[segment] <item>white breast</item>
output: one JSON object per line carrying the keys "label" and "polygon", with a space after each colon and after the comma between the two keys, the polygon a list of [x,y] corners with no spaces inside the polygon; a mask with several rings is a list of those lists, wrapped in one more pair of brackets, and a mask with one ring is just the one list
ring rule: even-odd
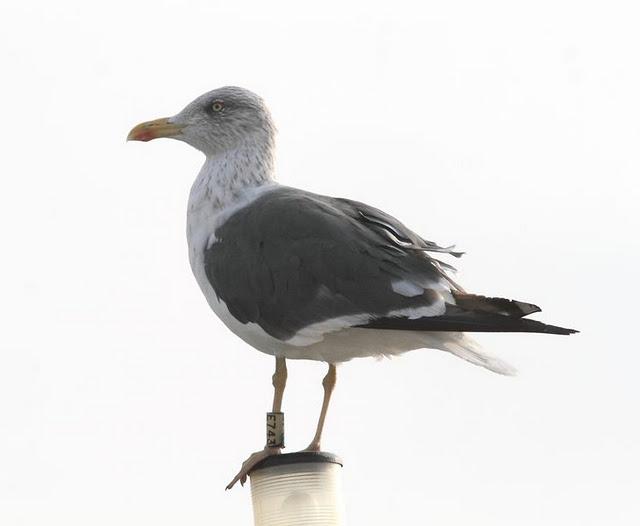
{"label": "white breast", "polygon": [[[246,188],[238,198],[225,200],[211,199],[212,194],[221,190],[215,187],[216,179],[211,177],[205,170],[206,164],[192,187],[189,198],[187,216],[187,239],[190,265],[197,282],[211,308],[230,330],[257,349],[268,354],[276,354],[284,344],[266,333],[256,323],[242,324],[232,316],[224,302],[219,300],[206,275],[204,263],[204,253],[215,241],[216,231],[236,212],[246,206],[265,193],[277,187],[276,183],[269,182],[257,187]],[[222,206],[215,205],[222,202]]]}

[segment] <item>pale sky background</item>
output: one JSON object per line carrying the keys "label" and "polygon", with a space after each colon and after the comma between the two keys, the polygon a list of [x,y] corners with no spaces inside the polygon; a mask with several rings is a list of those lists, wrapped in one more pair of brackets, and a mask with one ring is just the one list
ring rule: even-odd
{"label": "pale sky background", "polygon": [[[249,525],[252,521],[249,488],[223,491],[244,457],[263,446],[264,412],[270,408],[273,360],[236,339],[210,312],[191,274],[186,252],[185,217],[187,194],[203,158],[180,142],[124,143],[128,130],[139,121],[173,114],[201,93],[228,83],[248,87],[267,99],[279,129],[277,175],[282,182],[323,193],[354,198],[383,208],[429,239],[466,249],[458,279],[468,290],[535,302],[544,308],[538,319],[583,330],[578,336],[479,335],[480,342],[521,370],[517,378],[503,378],[436,351],[417,351],[393,360],[361,360],[342,365],[326,429],[324,448],[342,456],[347,512],[351,525],[640,525],[640,460],[638,310],[640,127],[640,13],[637,2],[542,1],[538,2],[323,2],[303,9],[300,2],[59,1],[3,2],[0,8],[1,119],[0,278],[0,525]],[[285,402],[288,450],[304,447],[311,438],[321,399],[322,363],[292,362]]]}

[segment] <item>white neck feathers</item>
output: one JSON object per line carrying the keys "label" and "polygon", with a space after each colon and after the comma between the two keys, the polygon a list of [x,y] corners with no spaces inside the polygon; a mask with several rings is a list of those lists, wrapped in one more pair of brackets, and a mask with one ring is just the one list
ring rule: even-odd
{"label": "white neck feathers", "polygon": [[232,214],[255,199],[265,191],[275,186],[273,175],[273,148],[271,142],[261,143],[247,142],[232,150],[207,158],[192,186],[189,198],[187,217],[187,234],[190,250],[190,259],[194,257],[214,241],[216,229]]}
{"label": "white neck feathers", "polygon": [[217,211],[221,211],[241,200],[248,191],[273,182],[273,146],[270,141],[261,142],[247,141],[235,148],[207,158],[198,175],[192,187],[189,202],[189,208],[203,206]]}

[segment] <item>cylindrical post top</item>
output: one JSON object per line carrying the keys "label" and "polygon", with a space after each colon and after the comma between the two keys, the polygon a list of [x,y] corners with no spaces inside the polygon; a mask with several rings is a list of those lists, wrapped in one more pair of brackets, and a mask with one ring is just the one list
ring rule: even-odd
{"label": "cylindrical post top", "polygon": [[265,468],[286,465],[312,463],[323,463],[336,464],[343,466],[342,460],[335,454],[324,452],[301,451],[292,453],[273,455],[269,456],[256,465],[251,472],[252,473]]}
{"label": "cylindrical post top", "polygon": [[252,497],[254,514],[254,522],[256,526],[310,525],[327,526],[342,526],[344,522],[340,473],[342,461],[334,454],[322,452],[300,452],[296,453],[271,455],[262,461],[250,472]]}

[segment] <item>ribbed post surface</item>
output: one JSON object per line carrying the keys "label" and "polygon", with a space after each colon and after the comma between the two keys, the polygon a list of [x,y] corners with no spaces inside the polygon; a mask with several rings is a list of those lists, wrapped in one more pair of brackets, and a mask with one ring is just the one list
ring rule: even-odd
{"label": "ribbed post surface", "polygon": [[255,526],[344,526],[344,521],[341,481],[341,464],[337,457],[324,453],[295,453],[271,457],[257,467],[250,475]]}

